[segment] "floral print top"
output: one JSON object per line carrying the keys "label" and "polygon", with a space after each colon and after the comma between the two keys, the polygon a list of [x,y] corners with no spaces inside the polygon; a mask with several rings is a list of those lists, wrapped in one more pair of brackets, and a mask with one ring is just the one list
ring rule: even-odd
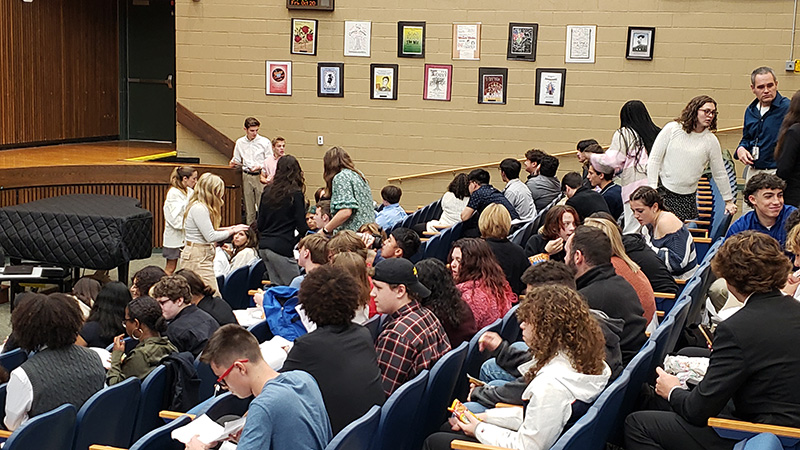
{"label": "floral print top", "polygon": [[375,212],[369,184],[355,172],[349,169],[342,169],[332,180],[331,213],[333,217],[339,210],[346,209],[351,209],[352,213],[349,219],[336,229],[337,232],[341,230],[348,230],[357,231],[359,227],[367,223],[371,223],[375,222]]}

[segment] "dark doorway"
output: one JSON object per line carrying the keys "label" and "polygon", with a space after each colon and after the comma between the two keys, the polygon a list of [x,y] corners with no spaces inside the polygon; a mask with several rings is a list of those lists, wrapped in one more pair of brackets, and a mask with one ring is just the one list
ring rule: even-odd
{"label": "dark doorway", "polygon": [[176,142],[175,49],[175,25],[174,0],[121,0],[125,5],[126,27],[121,27],[121,31],[126,33],[121,40],[127,47],[123,53],[127,60],[122,61],[123,91],[127,94],[122,104],[124,109],[122,116],[127,118],[127,139]]}

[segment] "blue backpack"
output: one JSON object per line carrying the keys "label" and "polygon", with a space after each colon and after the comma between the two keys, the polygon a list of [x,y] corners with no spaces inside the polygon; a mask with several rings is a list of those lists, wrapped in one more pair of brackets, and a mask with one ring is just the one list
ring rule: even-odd
{"label": "blue backpack", "polygon": [[263,301],[263,306],[266,320],[273,335],[280,336],[290,341],[294,341],[298,337],[307,333],[305,328],[296,309],[298,305],[298,289],[287,286],[274,286],[265,291]]}

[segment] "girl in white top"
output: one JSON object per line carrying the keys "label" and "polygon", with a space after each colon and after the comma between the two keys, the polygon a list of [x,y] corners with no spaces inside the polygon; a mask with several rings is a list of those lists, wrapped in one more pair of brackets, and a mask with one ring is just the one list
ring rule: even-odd
{"label": "girl in white top", "polygon": [[204,173],[198,180],[193,193],[189,200],[184,220],[185,236],[186,245],[181,254],[181,267],[193,271],[201,277],[205,284],[213,288],[217,296],[219,292],[213,267],[213,263],[215,252],[214,243],[226,239],[239,230],[248,230],[248,226],[243,224],[222,228],[218,228],[221,221],[221,209],[223,204],[224,182],[219,176],[209,173]]}
{"label": "girl in white top", "polygon": [[[576,291],[562,285],[534,286],[519,307],[517,313],[525,342],[532,351],[533,360],[518,367],[529,382],[521,398],[528,402],[524,412],[522,408],[496,408],[474,415],[466,413],[467,424],[451,418],[450,423],[454,431],[460,431],[483,444],[518,450],[547,450],[555,443],[571,415],[573,401],[592,403],[604,389],[611,373],[605,361],[604,339],[599,325],[591,315],[587,304]],[[423,448],[427,450],[449,449],[451,440],[465,438],[462,434],[441,432],[430,435]],[[481,339],[502,339],[487,332]]]}
{"label": "girl in white top", "polygon": [[695,195],[699,181],[706,166],[710,164],[713,178],[726,204],[726,213],[733,215],[737,211],[721,152],[719,141],[712,131],[716,130],[717,120],[717,105],[712,97],[701,95],[692,99],[683,110],[680,117],[664,126],[655,141],[649,157],[647,170],[648,186],[658,188],[660,183],[667,190],[662,193],[666,207],[670,209],[682,220],[693,219],[698,216]]}
{"label": "girl in white top", "polygon": [[445,227],[449,227],[461,221],[461,214],[469,199],[468,179],[465,173],[457,174],[448,187],[448,191],[443,196],[441,200],[442,214],[438,220],[429,221],[426,225],[427,231],[433,233],[441,231],[435,227],[441,228]]}
{"label": "girl in white top", "polygon": [[168,275],[172,275],[177,266],[177,261],[180,256],[180,252],[184,245],[185,233],[183,223],[187,204],[198,178],[198,171],[190,166],[180,166],[173,170],[170,180],[171,186],[167,193],[163,208],[165,227],[163,237],[163,255],[166,260],[165,271]]}
{"label": "girl in white top", "polygon": [[258,238],[252,227],[246,230],[240,230],[234,233],[232,237],[232,250],[225,249],[225,254],[224,267],[215,267],[216,276],[229,274],[242,267],[246,267],[253,263],[254,260],[259,259],[256,248],[258,244]]}

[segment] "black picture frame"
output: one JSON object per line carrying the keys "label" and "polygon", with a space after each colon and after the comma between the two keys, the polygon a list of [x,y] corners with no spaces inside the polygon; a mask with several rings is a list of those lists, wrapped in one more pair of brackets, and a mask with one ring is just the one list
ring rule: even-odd
{"label": "black picture frame", "polygon": [[645,60],[649,61],[653,60],[653,53],[656,27],[628,27],[628,32],[626,48],[626,59],[631,60]]}
{"label": "black picture frame", "polygon": [[[381,100],[397,100],[398,88],[398,64],[376,64],[374,63],[370,65],[370,99]],[[386,79],[388,77],[388,83]]]}
{"label": "black picture frame", "polygon": [[535,105],[564,107],[565,92],[566,69],[556,68],[536,68]]}
{"label": "black picture frame", "polygon": [[317,97],[344,97],[344,63],[321,62],[317,64]]}
{"label": "black picture frame", "polygon": [[[399,21],[397,24],[397,57],[410,58],[425,58],[426,22]],[[419,30],[421,27],[421,37]]]}
{"label": "black picture frame", "polygon": [[292,10],[306,10],[329,11],[334,11],[334,0],[286,0],[286,5],[287,9]]}
{"label": "black picture frame", "polygon": [[505,105],[507,100],[508,72],[508,68],[480,67],[478,77],[478,104],[492,104]]}
{"label": "black picture frame", "polygon": [[538,38],[538,23],[509,23],[507,49],[507,59],[521,61],[536,61],[536,54]]}
{"label": "black picture frame", "polygon": [[290,32],[290,54],[315,56],[317,54],[318,34],[318,19],[292,18]]}

